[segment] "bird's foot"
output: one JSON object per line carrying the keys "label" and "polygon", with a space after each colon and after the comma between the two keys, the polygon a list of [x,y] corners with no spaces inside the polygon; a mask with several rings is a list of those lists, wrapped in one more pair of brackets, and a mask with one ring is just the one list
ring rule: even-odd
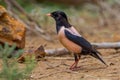
{"label": "bird's foot", "polygon": [[80,69],[82,67],[78,66],[74,66],[76,67],[70,67],[69,69],[73,71],[76,71]]}

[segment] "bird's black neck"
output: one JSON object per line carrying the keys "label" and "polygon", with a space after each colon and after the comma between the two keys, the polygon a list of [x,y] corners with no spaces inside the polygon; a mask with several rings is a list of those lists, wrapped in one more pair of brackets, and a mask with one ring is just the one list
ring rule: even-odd
{"label": "bird's black neck", "polygon": [[56,26],[57,34],[59,32],[60,28],[64,26],[66,28],[72,27],[71,26],[68,21],[67,21],[63,19],[59,19],[61,20],[56,20]]}

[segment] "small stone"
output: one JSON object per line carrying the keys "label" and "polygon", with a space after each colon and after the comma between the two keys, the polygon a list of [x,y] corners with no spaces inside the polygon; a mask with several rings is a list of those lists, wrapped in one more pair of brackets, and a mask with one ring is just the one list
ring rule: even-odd
{"label": "small stone", "polygon": [[83,76],[80,77],[83,78],[84,78],[84,74]]}
{"label": "small stone", "polygon": [[110,65],[116,65],[114,63],[110,63]]}

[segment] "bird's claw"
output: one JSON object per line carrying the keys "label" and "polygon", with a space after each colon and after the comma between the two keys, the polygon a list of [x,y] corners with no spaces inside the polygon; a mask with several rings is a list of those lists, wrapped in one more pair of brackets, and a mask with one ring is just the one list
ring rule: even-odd
{"label": "bird's claw", "polygon": [[76,66],[68,68],[73,71],[76,71],[80,69],[82,67],[78,66]]}

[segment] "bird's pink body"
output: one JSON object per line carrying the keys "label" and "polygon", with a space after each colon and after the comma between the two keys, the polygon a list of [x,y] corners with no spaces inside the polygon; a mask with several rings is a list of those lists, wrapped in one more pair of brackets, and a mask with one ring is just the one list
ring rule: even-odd
{"label": "bird's pink body", "polygon": [[58,38],[59,40],[63,45],[65,47],[70,51],[74,53],[81,53],[82,48],[78,45],[66,38],[64,31],[65,29],[72,33],[72,34],[76,35],[81,36],[75,29],[76,28],[71,27],[69,28],[65,28],[64,26],[62,27],[61,28],[58,34]]}

